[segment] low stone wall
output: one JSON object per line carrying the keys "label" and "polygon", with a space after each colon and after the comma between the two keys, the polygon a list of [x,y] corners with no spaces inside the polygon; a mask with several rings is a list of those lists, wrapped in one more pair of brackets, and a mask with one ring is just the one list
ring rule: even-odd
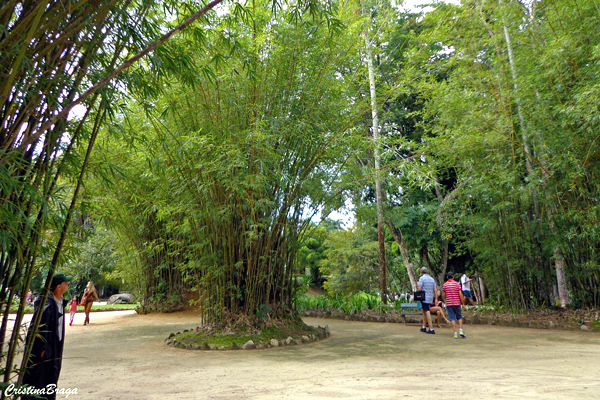
{"label": "low stone wall", "polygon": [[[347,314],[340,311],[304,310],[303,315],[307,317],[326,318],[338,319],[350,321],[376,322],[399,323],[404,323],[404,317],[402,316],[400,311],[392,311],[384,313],[375,311],[367,311],[359,313],[353,312]],[[421,317],[413,315],[406,315],[406,323],[421,323]]]}
{"label": "low stone wall", "polygon": [[[520,313],[501,312],[486,310],[469,309],[462,312],[465,324],[476,324],[547,329],[580,330],[594,332],[600,332],[600,324],[598,320],[598,310],[587,310],[538,311],[534,310]],[[307,317],[343,319],[341,320],[371,322],[403,323],[405,318],[401,316],[401,311],[380,312],[371,310],[358,313],[352,312],[348,314],[338,311],[316,310],[304,310],[303,315]],[[422,316],[410,315],[405,317],[407,323],[422,324]]]}

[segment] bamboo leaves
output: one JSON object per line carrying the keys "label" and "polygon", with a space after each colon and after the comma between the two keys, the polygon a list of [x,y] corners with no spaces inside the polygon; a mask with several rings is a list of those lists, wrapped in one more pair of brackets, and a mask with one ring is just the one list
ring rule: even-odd
{"label": "bamboo leaves", "polygon": [[[574,226],[561,217],[566,202],[588,216],[595,207],[585,199],[596,191],[581,183],[595,175],[586,162],[593,146],[595,123],[588,119],[591,103],[583,104],[579,92],[588,92],[595,84],[595,64],[589,55],[600,39],[594,29],[583,32],[581,26],[597,26],[597,9],[588,1],[543,3],[533,2],[526,7],[517,2],[468,2],[459,7],[442,8],[428,16],[435,27],[422,36],[425,45],[412,55],[420,60],[432,54],[421,49],[434,48],[432,44],[441,43],[451,50],[439,65],[448,76],[442,82],[422,79],[425,104],[424,116],[432,122],[426,127],[437,134],[427,146],[439,159],[458,167],[458,179],[469,181],[469,191],[463,190],[461,199],[467,204],[466,208],[455,203],[453,213],[470,227],[486,234],[468,239],[469,247],[483,253],[482,262],[489,266],[485,272],[498,278],[496,290],[515,306],[531,306],[533,302],[553,302],[551,286],[544,283],[553,275],[550,258],[556,259],[557,277],[562,250],[580,246],[568,240],[566,233]],[[512,285],[526,285],[534,293],[516,293]],[[578,269],[579,260],[566,260],[567,267]],[[495,251],[489,249],[490,243],[503,243]],[[561,297],[561,304],[567,303],[566,292]],[[575,193],[584,194],[578,201]],[[505,272],[502,279],[498,274],[500,270]]]}

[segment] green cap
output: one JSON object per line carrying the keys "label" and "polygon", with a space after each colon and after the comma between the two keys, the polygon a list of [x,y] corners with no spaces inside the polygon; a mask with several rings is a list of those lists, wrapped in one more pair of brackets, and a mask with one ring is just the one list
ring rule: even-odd
{"label": "green cap", "polygon": [[64,282],[69,282],[74,278],[71,276],[65,276],[67,275],[60,273],[58,273],[54,275],[52,279],[52,283],[51,287],[55,287],[59,285]]}

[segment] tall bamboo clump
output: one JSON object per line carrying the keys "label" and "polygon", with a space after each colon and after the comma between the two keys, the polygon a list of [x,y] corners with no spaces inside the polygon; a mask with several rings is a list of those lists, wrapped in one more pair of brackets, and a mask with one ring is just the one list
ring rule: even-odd
{"label": "tall bamboo clump", "polygon": [[345,132],[353,107],[343,95],[344,82],[335,78],[335,69],[346,62],[343,44],[344,36],[333,37],[324,21],[290,23],[285,12],[273,16],[267,2],[249,3],[243,14],[249,17],[242,22],[233,18],[221,18],[218,27],[203,39],[208,48],[198,52],[197,32],[175,43],[185,55],[193,55],[192,68],[183,70],[165,85],[168,89],[155,100],[152,112],[119,125],[148,135],[143,152],[150,154],[129,171],[141,179],[123,182],[122,188],[137,194],[136,202],[145,204],[147,217],[154,209],[162,222],[163,243],[176,246],[185,259],[178,265],[183,274],[195,282],[204,324],[212,324],[247,319],[259,324],[261,317],[281,318],[293,314],[294,264],[299,233],[316,206],[323,204],[347,153],[352,147]]}

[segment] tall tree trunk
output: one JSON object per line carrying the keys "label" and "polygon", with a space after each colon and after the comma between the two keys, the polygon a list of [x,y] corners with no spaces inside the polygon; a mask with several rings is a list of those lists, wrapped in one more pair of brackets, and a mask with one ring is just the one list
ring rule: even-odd
{"label": "tall tree trunk", "polygon": [[371,102],[373,139],[374,143],[374,159],[376,179],[376,200],[379,252],[380,280],[380,289],[382,301],[385,305],[387,302],[387,291],[386,264],[384,226],[383,209],[384,198],[380,177],[381,168],[380,147],[381,139],[379,129],[378,112],[376,94],[375,77],[374,73],[373,60],[370,42],[367,31],[364,34],[366,47],[369,82]]}
{"label": "tall tree trunk", "polygon": [[[562,308],[566,308],[567,305],[572,304],[568,295],[568,291],[565,276],[565,260],[561,250],[559,246],[555,245],[553,253],[554,255],[555,266],[558,295],[560,306]],[[554,221],[554,216],[555,210],[551,208],[548,212],[548,216],[550,228],[556,238],[558,233]]]}
{"label": "tall tree trunk", "polygon": [[477,280],[478,280],[478,284],[479,288],[480,298],[478,302],[481,304],[485,304],[486,294],[486,286],[484,280],[483,275],[480,273]]}
{"label": "tall tree trunk", "polygon": [[[510,36],[506,24],[504,24],[503,29],[508,51],[509,61],[515,94],[518,115],[521,126],[521,132],[523,147],[525,153],[527,170],[530,181],[534,180],[533,161],[533,154],[530,149],[526,132],[526,122],[522,110],[522,105],[517,83],[518,73],[516,68]],[[557,245],[554,250],[555,265],[560,305],[564,308],[570,302],[568,296],[564,270],[565,261],[560,249]],[[532,198],[534,205],[535,218],[541,218],[541,210],[539,202],[538,190],[534,187],[532,190]],[[556,235],[556,230],[553,219],[554,210],[550,210],[548,214],[549,223],[552,231]],[[545,164],[542,158],[541,163]]]}
{"label": "tall tree trunk", "polygon": [[413,265],[408,249],[408,245],[403,239],[401,231],[394,226],[390,221],[387,221],[387,226],[399,247],[402,256],[406,267],[407,268],[407,272],[411,285],[413,291],[417,291],[417,280]]}
{"label": "tall tree trunk", "polygon": [[569,298],[568,293],[565,276],[565,270],[564,272],[565,265],[565,261],[560,248],[558,246],[554,249],[555,265],[556,273],[560,307],[564,308],[571,303]]}
{"label": "tall tree trunk", "polygon": [[429,269],[431,272],[431,262],[429,256],[428,250],[428,246],[427,242],[425,243],[424,243],[421,249],[421,251],[422,265],[423,265]]}
{"label": "tall tree trunk", "polygon": [[[522,100],[520,94],[518,81],[519,77],[514,55],[511,37],[507,26],[505,22],[503,22],[503,31],[506,43],[511,75],[513,81],[514,97],[515,98],[517,114],[519,119],[521,138],[525,155],[525,163],[528,177],[530,181],[533,181],[534,170],[533,165],[533,152],[530,146],[527,130],[527,122],[524,117]],[[534,214],[536,218],[541,218],[541,210],[539,202],[539,195],[537,190],[534,186],[532,189],[532,199],[534,206]],[[502,1],[499,2],[502,6]]]}
{"label": "tall tree trunk", "polygon": [[[448,194],[444,197],[439,186],[439,183],[435,183],[435,188],[436,196],[440,202],[439,207],[436,214],[436,223],[438,228],[441,233],[443,226],[443,221],[442,217],[443,213],[443,206],[447,200],[451,198],[455,195],[457,188]],[[444,282],[447,271],[449,255],[449,247],[448,240],[443,240],[442,247],[442,256],[440,262],[440,267],[441,281]]]}
{"label": "tall tree trunk", "polygon": [[506,43],[509,62],[515,95],[516,108],[520,124],[521,137],[525,154],[525,159],[527,171],[530,176],[533,174],[533,164],[532,155],[527,136],[526,123],[522,110],[523,108],[521,98],[519,93],[518,78],[518,74],[515,62],[512,44],[511,37],[506,24],[503,24],[503,30]]}

